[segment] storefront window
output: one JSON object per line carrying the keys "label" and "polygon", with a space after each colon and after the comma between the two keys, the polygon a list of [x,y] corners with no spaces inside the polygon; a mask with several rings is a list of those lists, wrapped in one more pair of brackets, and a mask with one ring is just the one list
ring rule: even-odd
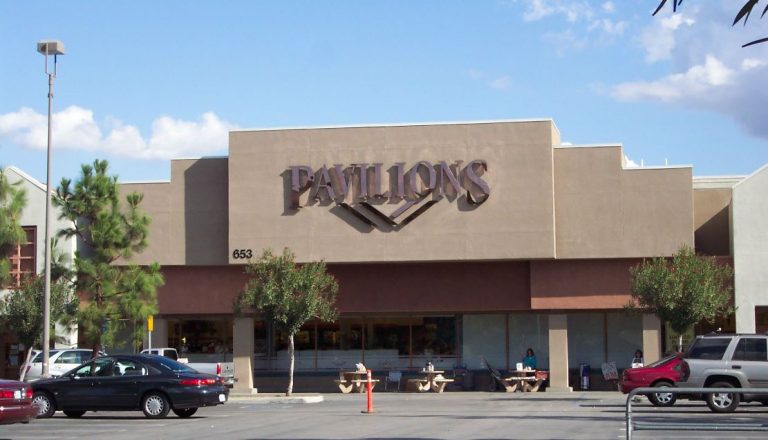
{"label": "storefront window", "polygon": [[[315,342],[315,323],[309,323],[301,327],[300,330],[295,333],[294,338],[294,348],[296,351],[303,350],[314,350]],[[282,331],[276,331],[276,337],[275,346],[278,351],[283,350],[288,350],[289,341],[288,334]]]}
{"label": "storefront window", "polygon": [[415,320],[408,318],[380,318],[366,320],[367,335],[366,344],[366,350],[397,350],[397,354],[401,356],[407,356],[409,353],[409,343],[410,325]]}
{"label": "storefront window", "polygon": [[454,355],[456,352],[456,332],[455,317],[424,317],[420,325],[412,325],[412,333],[413,355]]}
{"label": "storefront window", "polygon": [[188,357],[192,362],[196,359],[211,358],[218,356],[225,358],[232,353],[233,345],[233,323],[231,319],[190,320],[184,319],[168,319],[168,326],[169,335],[168,340],[170,345],[178,349],[183,357]]}

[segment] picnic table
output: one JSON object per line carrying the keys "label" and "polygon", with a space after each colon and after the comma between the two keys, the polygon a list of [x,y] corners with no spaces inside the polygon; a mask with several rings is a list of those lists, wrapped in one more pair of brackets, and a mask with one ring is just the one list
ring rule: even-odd
{"label": "picnic table", "polygon": [[524,369],[522,370],[513,370],[511,376],[501,378],[502,384],[507,392],[514,392],[518,390],[522,392],[537,392],[543,382],[547,379],[549,374],[548,371],[528,369]]}
{"label": "picnic table", "polygon": [[[339,386],[342,393],[348,393],[355,391],[362,393],[366,391],[367,377],[367,371],[341,371],[339,374],[339,379],[333,381]],[[371,390],[379,381],[379,379],[371,379]]]}
{"label": "picnic table", "polygon": [[420,377],[409,379],[409,383],[418,391],[422,392],[433,391],[437,393],[442,393],[448,383],[452,383],[455,379],[448,379],[443,376],[444,371],[440,370],[435,370],[423,369],[417,372]]}

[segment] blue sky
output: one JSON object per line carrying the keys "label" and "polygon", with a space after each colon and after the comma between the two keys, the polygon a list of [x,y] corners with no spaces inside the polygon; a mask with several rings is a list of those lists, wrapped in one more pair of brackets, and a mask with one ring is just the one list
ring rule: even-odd
{"label": "blue sky", "polygon": [[39,39],[60,39],[66,46],[55,85],[54,180],[77,177],[80,164],[106,158],[122,181],[168,180],[171,158],[227,155],[227,129],[505,119],[553,118],[565,143],[622,143],[630,160],[647,165],[692,164],[696,176],[748,174],[768,162],[768,87],[768,44],[742,49],[740,44],[768,35],[768,19],[760,21],[756,13],[746,26],[729,27],[743,0],[690,0],[673,16],[671,9],[651,18],[658,0],[381,1],[222,2],[202,1],[0,1],[0,165],[15,165],[44,182],[47,81],[42,57],[34,48]]}

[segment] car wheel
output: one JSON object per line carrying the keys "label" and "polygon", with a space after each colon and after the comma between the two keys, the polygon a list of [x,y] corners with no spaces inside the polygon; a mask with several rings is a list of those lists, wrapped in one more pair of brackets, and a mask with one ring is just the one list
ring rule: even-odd
{"label": "car wheel", "polygon": [[63,411],[63,412],[67,417],[74,418],[79,418],[83,415],[84,415],[86,411],[80,410],[76,410],[78,411]]}
{"label": "car wheel", "polygon": [[142,404],[142,410],[147,418],[165,418],[170,410],[170,405],[165,395],[159,392],[150,392],[143,397]]}
{"label": "car wheel", "polygon": [[186,418],[190,417],[196,413],[198,409],[199,408],[189,408],[185,409],[173,409],[173,411],[178,417],[182,418]]}
{"label": "car wheel", "polygon": [[[668,407],[673,405],[676,401],[676,395],[672,393],[665,393],[660,392],[656,393],[652,393],[648,395],[648,399],[654,406],[663,407]],[[654,384],[654,387],[663,388],[670,388],[674,386],[671,383],[666,381],[661,381]]]}
{"label": "car wheel", "polygon": [[48,418],[53,416],[56,410],[54,401],[52,396],[47,392],[43,391],[39,391],[34,393],[32,401],[32,404],[38,406],[38,411],[37,418]]}
{"label": "car wheel", "polygon": [[[711,411],[721,413],[729,413],[735,411],[740,402],[740,393],[711,393],[706,395],[706,402]],[[716,382],[710,385],[711,388],[735,388],[730,382]]]}

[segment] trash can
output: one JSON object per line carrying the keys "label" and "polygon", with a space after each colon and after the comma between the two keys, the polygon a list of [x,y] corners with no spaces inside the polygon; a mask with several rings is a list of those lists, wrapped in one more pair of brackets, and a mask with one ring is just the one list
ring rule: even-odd
{"label": "trash can", "polygon": [[585,363],[579,364],[580,380],[580,390],[589,390],[590,386],[590,379],[591,369],[590,365]]}

